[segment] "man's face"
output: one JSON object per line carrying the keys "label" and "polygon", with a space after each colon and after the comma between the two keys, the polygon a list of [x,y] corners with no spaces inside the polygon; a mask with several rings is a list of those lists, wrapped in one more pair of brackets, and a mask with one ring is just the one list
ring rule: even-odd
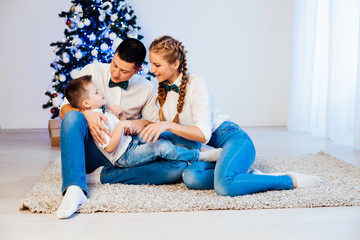
{"label": "man's face", "polygon": [[119,54],[115,54],[111,63],[110,71],[111,73],[111,77],[112,81],[116,83],[128,81],[134,74],[138,73],[141,68],[135,70],[135,63],[130,63],[123,60],[117,55]]}

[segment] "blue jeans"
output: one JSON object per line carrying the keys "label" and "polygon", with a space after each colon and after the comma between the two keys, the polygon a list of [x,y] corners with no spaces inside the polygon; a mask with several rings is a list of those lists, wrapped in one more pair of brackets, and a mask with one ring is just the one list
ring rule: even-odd
{"label": "blue jeans", "polygon": [[120,168],[114,167],[100,151],[93,140],[88,128],[87,122],[84,116],[80,112],[70,111],[65,116],[62,121],[60,138],[61,156],[62,176],[63,182],[62,187],[63,195],[69,186],[76,185],[80,187],[87,195],[86,173],[92,172],[100,166],[104,166],[101,175],[101,183],[147,184],[167,184],[181,181],[181,175],[188,163],[181,161],[158,160],[154,162],[140,166],[129,168]]}
{"label": "blue jeans", "polygon": [[197,160],[199,156],[199,150],[193,150],[173,144],[171,141],[163,139],[161,135],[155,143],[151,142],[147,143],[138,135],[134,136],[128,147],[124,153],[115,163],[118,167],[133,167],[138,165],[142,165],[147,163],[155,161],[159,157],[164,159],[171,160],[180,160],[189,162],[193,162]]}
{"label": "blue jeans", "polygon": [[237,196],[271,190],[278,190],[293,189],[293,182],[291,176],[274,176],[247,174],[248,170],[255,160],[255,149],[251,139],[239,126],[232,122],[224,121],[213,133],[208,145],[217,148],[223,148],[216,163],[200,161],[192,163],[189,167],[186,168],[183,174],[183,180],[186,186],[190,189],[215,189],[217,194],[225,196]]}

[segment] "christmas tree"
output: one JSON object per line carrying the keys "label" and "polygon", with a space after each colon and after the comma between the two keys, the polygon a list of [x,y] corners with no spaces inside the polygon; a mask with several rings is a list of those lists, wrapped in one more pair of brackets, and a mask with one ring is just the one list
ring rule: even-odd
{"label": "christmas tree", "polygon": [[[122,0],[72,0],[72,5],[68,12],[62,11],[59,16],[65,19],[67,27],[64,32],[65,38],[61,41],[49,44],[56,47],[55,52],[57,58],[49,65],[55,69],[54,76],[48,90],[44,92],[49,98],[48,102],[42,105],[44,109],[51,108],[51,118],[56,118],[59,114],[59,109],[64,97],[64,90],[67,83],[78,75],[79,71],[86,65],[93,62],[110,63],[116,49],[123,39],[130,38],[142,39],[144,37],[138,34],[140,27],[136,25],[136,17],[131,7]],[[147,68],[143,68],[143,70],[140,74],[144,75],[148,74]]]}

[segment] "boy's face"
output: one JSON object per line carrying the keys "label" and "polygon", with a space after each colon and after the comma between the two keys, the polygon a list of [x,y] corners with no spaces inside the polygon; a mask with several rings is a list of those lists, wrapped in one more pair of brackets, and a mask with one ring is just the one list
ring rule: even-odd
{"label": "boy's face", "polygon": [[136,70],[134,69],[135,65],[135,63],[130,63],[123,60],[117,55],[119,54],[115,54],[112,60],[110,67],[111,77],[112,81],[116,83],[128,81],[133,75],[138,73],[141,68],[140,68]]}
{"label": "boy's face", "polygon": [[87,87],[88,93],[88,98],[85,100],[91,109],[95,109],[100,108],[107,103],[107,102],[102,92],[97,89],[94,83],[90,83]]}

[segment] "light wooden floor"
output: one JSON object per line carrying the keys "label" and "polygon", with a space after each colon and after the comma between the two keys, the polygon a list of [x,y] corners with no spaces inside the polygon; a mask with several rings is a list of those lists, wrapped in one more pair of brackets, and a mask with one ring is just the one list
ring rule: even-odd
{"label": "light wooden floor", "polygon": [[[151,239],[208,239],[338,239],[360,239],[360,207],[319,208],[309,209],[254,210],[240,211],[218,211],[175,213],[117,214],[111,213],[79,214],[67,220],[57,220],[54,215],[35,214],[18,210],[21,200],[29,191],[50,162],[61,154],[59,147],[50,147],[47,130],[0,130],[0,240],[17,239]],[[356,166],[360,166],[360,150],[349,146],[342,146],[333,144],[322,138],[313,137],[307,134],[287,132],[284,127],[264,127],[244,128],[253,139],[259,156],[315,153],[322,150]]]}

